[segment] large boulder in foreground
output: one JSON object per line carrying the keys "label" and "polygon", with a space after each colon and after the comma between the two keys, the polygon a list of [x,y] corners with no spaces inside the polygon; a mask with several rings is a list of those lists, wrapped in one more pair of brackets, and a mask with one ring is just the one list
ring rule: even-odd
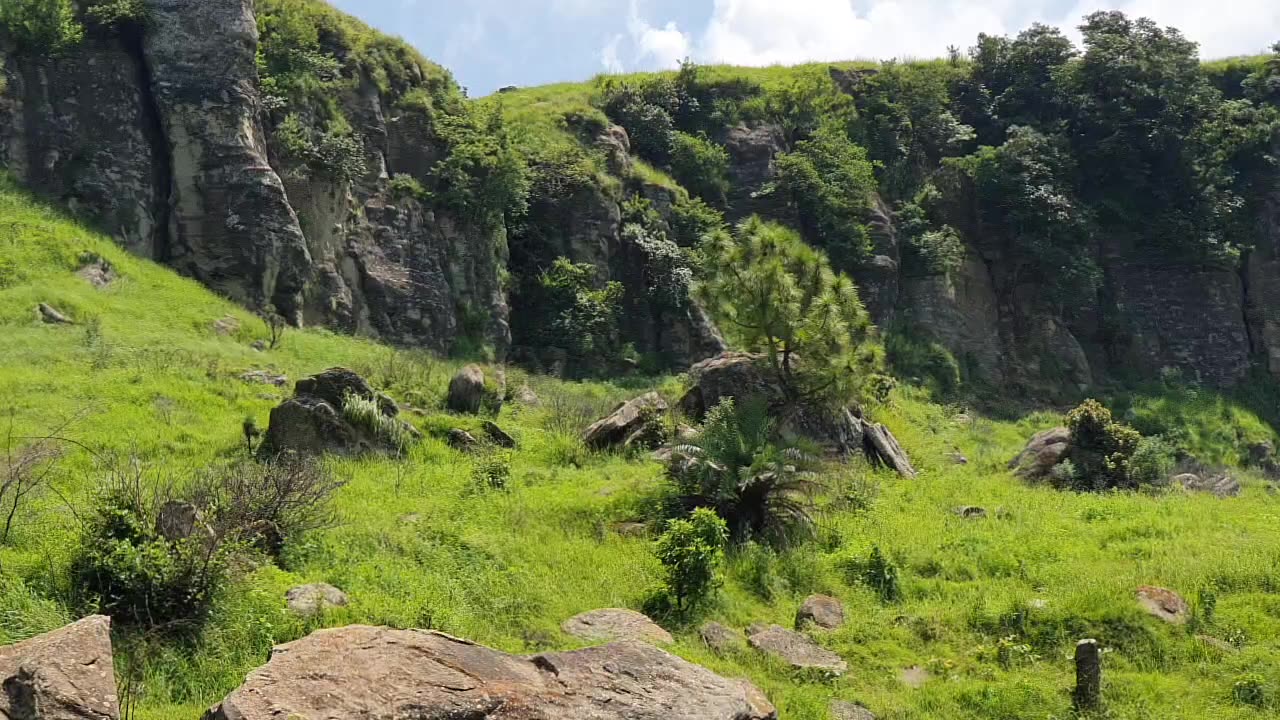
{"label": "large boulder in foreground", "polygon": [[397,419],[399,410],[395,402],[386,396],[374,392],[367,382],[353,371],[343,368],[334,368],[297,382],[294,396],[272,410],[268,429],[259,451],[265,457],[273,457],[285,453],[359,455],[368,452],[399,450],[388,436],[365,424],[350,422],[343,409],[347,397],[355,397],[375,403],[381,416],[410,436],[418,436],[418,431],[409,424]]}
{"label": "large boulder in foreground", "polygon": [[450,381],[446,401],[447,408],[453,412],[471,414],[477,414],[481,409],[485,391],[485,375],[483,370],[479,365],[470,364],[458,371]]}
{"label": "large boulder in foreground", "polygon": [[505,720],[775,720],[776,710],[758,690],[744,681],[726,679],[645,643],[623,642],[578,651],[521,657],[506,654],[436,632],[354,626],[316,632],[307,638],[275,648],[269,663],[251,674],[243,685],[205,715],[205,720],[283,720],[287,718],[362,718],[366,720],[400,720],[410,718]]}
{"label": "large boulder in foreground", "polygon": [[109,617],[92,616],[58,630],[0,649],[0,678],[4,691],[0,696],[0,717],[15,720],[119,720],[120,714],[114,671]]}
{"label": "large boulder in foreground", "polygon": [[669,409],[666,402],[657,392],[651,392],[622,404],[609,415],[593,424],[583,433],[582,440],[587,447],[599,450],[621,447],[634,435],[643,430],[646,420],[654,413],[664,413]]}

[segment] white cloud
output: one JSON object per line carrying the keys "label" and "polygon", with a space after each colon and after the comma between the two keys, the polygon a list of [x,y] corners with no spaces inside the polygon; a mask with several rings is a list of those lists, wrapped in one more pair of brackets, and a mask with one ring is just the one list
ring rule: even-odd
{"label": "white cloud", "polygon": [[[1085,14],[1097,9],[1120,9],[1132,17],[1150,16],[1160,24],[1175,26],[1201,45],[1204,58],[1264,51],[1280,37],[1280,0],[1077,0],[714,0],[707,26],[691,33],[670,22],[658,27],[641,18],[636,2],[632,0],[627,39],[616,39],[613,66],[671,67],[688,55],[700,61],[748,65],[792,64],[810,61],[928,57],[942,57],[949,46],[968,48],[979,34],[1013,34],[1038,21],[1057,26],[1078,40],[1077,26]],[[624,60],[617,48],[625,43],[634,52]]]}
{"label": "white cloud", "polygon": [[607,72],[612,73],[622,73],[626,69],[620,55],[620,47],[625,38],[620,34],[611,38],[601,51],[601,62]]}

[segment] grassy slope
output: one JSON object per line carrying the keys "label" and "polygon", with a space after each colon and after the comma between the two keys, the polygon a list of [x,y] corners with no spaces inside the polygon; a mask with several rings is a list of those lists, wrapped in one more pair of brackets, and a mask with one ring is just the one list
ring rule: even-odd
{"label": "grassy slope", "polygon": [[[1251,477],[1241,499],[1135,494],[1083,496],[1026,486],[1010,478],[1003,465],[1032,431],[1057,421],[1045,412],[1014,422],[981,418],[904,390],[881,413],[925,471],[919,480],[906,481],[858,468],[833,472],[819,540],[777,557],[751,550],[731,559],[720,599],[706,616],[740,627],[756,621],[790,625],[799,599],[813,590],[834,593],[848,604],[849,626],[821,638],[850,661],[851,672],[838,682],[793,676],[753,655],[712,657],[685,628],[674,650],[727,674],[749,676],[767,691],[788,719],[823,719],[830,697],[863,701],[884,718],[1044,718],[1069,716],[1070,650],[1077,637],[1098,637],[1110,648],[1107,694],[1115,718],[1263,718],[1269,714],[1232,701],[1232,684],[1254,672],[1280,694],[1280,502]],[[509,493],[474,491],[469,460],[433,439],[421,443],[407,461],[375,460],[334,462],[351,481],[338,500],[344,523],[289,551],[286,570],[259,566],[225,589],[212,624],[191,644],[153,642],[144,656],[139,637],[120,637],[120,660],[146,658],[142,719],[194,719],[263,661],[270,646],[312,629],[283,610],[283,591],[301,581],[330,581],[351,593],[353,605],[314,624],[378,623],[434,627],[512,651],[574,647],[558,630],[559,621],[586,608],[637,605],[659,576],[646,541],[611,533],[610,524],[635,518],[661,476],[652,463],[584,454],[568,433],[615,400],[654,385],[674,396],[675,380],[581,385],[528,377],[545,402],[539,409],[507,405],[499,421],[521,439]],[[275,368],[295,378],[339,363],[362,370],[399,397],[437,405],[454,364],[316,330],[289,333],[278,350],[258,354],[248,346],[265,332],[252,316],[162,268],[131,258],[105,240],[2,186],[0,207],[0,408],[12,408],[15,434],[39,432],[78,412],[88,413],[63,433],[95,447],[132,451],[177,482],[216,457],[239,452],[241,419],[252,414],[262,423],[284,391],[244,383],[237,378],[245,368]],[[56,627],[79,611],[62,605],[64,568],[75,545],[77,526],[67,506],[50,494],[0,551],[0,639],[13,640]],[[1240,652],[1224,653],[1138,612],[1132,590],[1144,583],[1168,585],[1190,597],[1211,584],[1218,586],[1217,624],[1197,631],[1241,642]],[[1240,437],[1270,432],[1260,419],[1226,400],[1205,395],[1133,399],[1140,412],[1184,412],[1223,457]],[[877,544],[901,565],[906,600],[885,606],[849,572]],[[73,453],[56,482],[73,506],[84,506],[96,481],[88,459]],[[73,275],[83,250],[109,258],[124,278],[101,292]],[[46,326],[35,319],[36,303],[50,302],[75,318],[76,326]],[[928,667],[936,678],[919,690],[902,686],[898,672],[913,665]],[[429,409],[414,420],[427,429],[475,423]],[[878,498],[863,512],[836,502],[843,492],[866,497],[866,486],[879,486]],[[211,322],[230,314],[243,328],[231,338],[214,334]],[[989,519],[965,522],[951,511],[962,504],[987,507]],[[996,644],[1009,637],[1030,647],[997,660]],[[958,468],[945,457],[957,447],[972,461]]]}

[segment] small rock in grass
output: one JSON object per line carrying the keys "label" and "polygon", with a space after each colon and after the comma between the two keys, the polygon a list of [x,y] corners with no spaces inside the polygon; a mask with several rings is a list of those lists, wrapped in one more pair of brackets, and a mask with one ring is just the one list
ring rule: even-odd
{"label": "small rock in grass", "polygon": [[226,316],[217,320],[212,323],[212,327],[216,335],[225,337],[234,335],[240,330],[241,324],[237,318],[230,316]]}
{"label": "small rock in grass", "polygon": [[477,439],[469,433],[464,430],[455,428],[449,431],[447,441],[448,445],[454,449],[463,450],[469,450],[475,447],[479,444]]}
{"label": "small rock in grass", "polygon": [[482,427],[485,433],[492,442],[500,447],[508,449],[514,449],[517,445],[516,440],[495,423],[487,420],[482,423]]}
{"label": "small rock in grass", "polygon": [[276,387],[284,387],[288,385],[290,379],[285,375],[263,370],[253,370],[244,372],[240,377],[242,381],[247,383],[268,385]]}
{"label": "small rock in grass", "polygon": [[1139,606],[1151,615],[1171,624],[1180,625],[1186,624],[1191,619],[1191,613],[1189,605],[1180,595],[1169,589],[1151,586],[1143,586],[1138,589],[1136,594]]}
{"label": "small rock in grass", "polygon": [[918,689],[924,686],[931,678],[931,674],[924,668],[917,666],[904,669],[900,674],[900,679],[902,683],[914,689]]}
{"label": "small rock in grass", "polygon": [[699,635],[708,648],[719,654],[726,654],[745,647],[743,635],[720,623],[714,621],[705,623],[699,630]]}
{"label": "small rock in grass", "polygon": [[953,509],[954,514],[964,519],[981,519],[986,518],[987,512],[984,508],[976,506],[964,506]]}
{"label": "small rock in grass", "polygon": [[286,595],[287,606],[292,611],[304,617],[315,617],[330,609],[344,607],[349,603],[348,596],[336,587],[325,583],[316,583],[296,587],[289,590]]}
{"label": "small rock in grass", "polygon": [[62,313],[46,303],[40,303],[38,306],[38,312],[42,321],[47,324],[72,324],[72,321]]}
{"label": "small rock in grass", "polygon": [[816,670],[835,676],[843,675],[848,670],[848,665],[839,655],[819,645],[805,635],[774,625],[753,625],[748,631],[748,642],[752,647],[785,663],[798,670]]}
{"label": "small rock in grass", "polygon": [[837,700],[832,702],[830,706],[830,713],[833,720],[876,720],[876,716],[866,708],[860,704]]}
{"label": "small rock in grass", "polygon": [[565,621],[562,625],[562,630],[567,634],[584,640],[596,641],[636,640],[656,644],[669,644],[675,641],[670,633],[642,614],[628,609],[609,608],[584,612]]}
{"label": "small rock in grass", "polygon": [[824,595],[812,595],[803,602],[797,613],[796,622],[796,628],[801,629],[810,624],[828,630],[840,628],[845,622],[844,607],[838,599]]}

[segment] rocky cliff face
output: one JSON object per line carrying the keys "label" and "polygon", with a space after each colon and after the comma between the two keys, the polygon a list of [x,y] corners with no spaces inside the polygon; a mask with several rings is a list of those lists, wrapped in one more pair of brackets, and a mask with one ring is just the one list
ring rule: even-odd
{"label": "rocky cliff face", "polygon": [[149,16],[145,29],[91,33],[87,41],[59,56],[19,54],[0,37],[0,163],[29,187],[62,201],[104,228],[137,254],[166,263],[250,307],[272,307],[294,323],[324,324],[401,343],[446,350],[462,337],[491,343],[500,356],[508,344],[507,312],[499,277],[505,245],[502,223],[476,222],[411,197],[395,197],[390,188],[392,173],[421,174],[433,163],[431,128],[398,117],[392,99],[365,78],[338,101],[365,145],[367,175],[350,181],[335,181],[289,164],[275,145],[257,81],[258,28],[251,0],[145,0]]}

